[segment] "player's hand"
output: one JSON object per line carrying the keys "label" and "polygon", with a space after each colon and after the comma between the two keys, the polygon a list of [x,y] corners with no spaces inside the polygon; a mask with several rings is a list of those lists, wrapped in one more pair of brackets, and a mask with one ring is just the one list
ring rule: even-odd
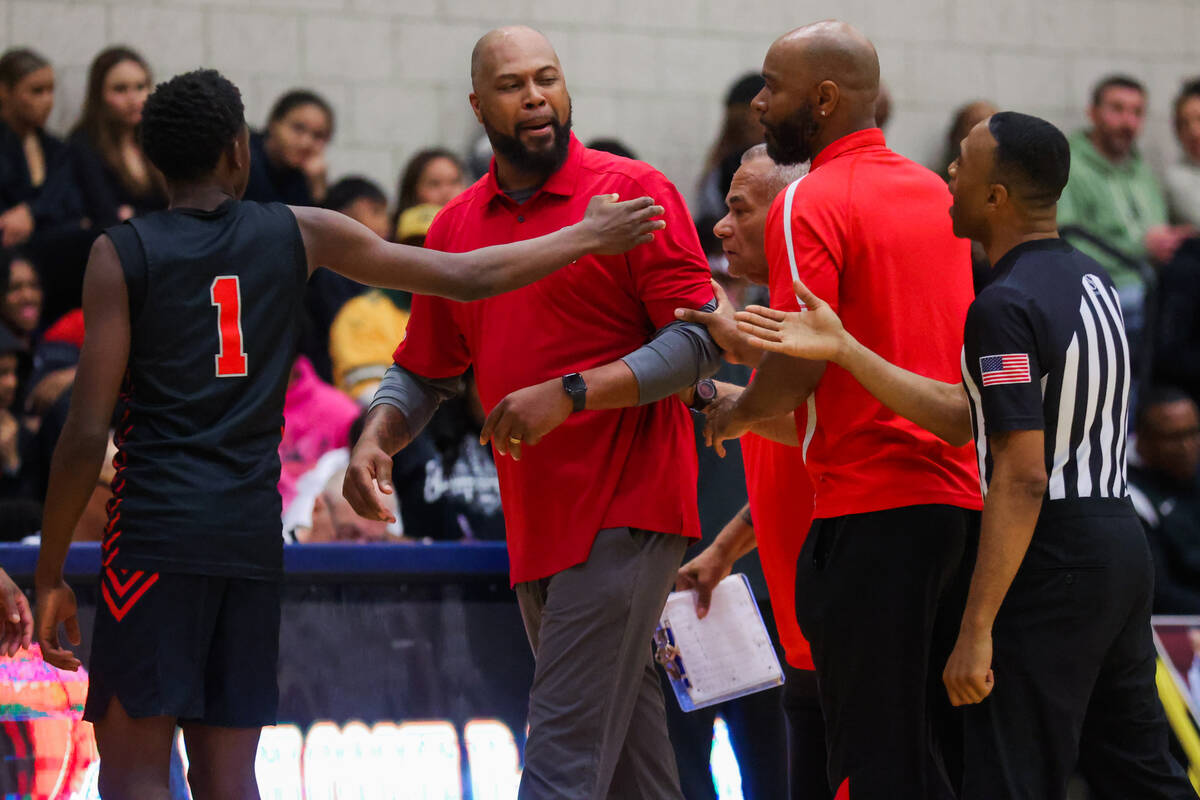
{"label": "player's hand", "polygon": [[944,669],[943,678],[951,704],[958,706],[982,702],[990,693],[994,685],[994,674],[991,668],[993,645],[990,631],[978,634],[961,631],[953,651]]}
{"label": "player's hand", "polygon": [[37,638],[44,660],[59,669],[75,671],[80,667],[80,661],[71,651],[61,646],[58,632],[60,623],[64,627],[69,643],[78,647],[81,641],[75,595],[65,581],[59,580],[57,584],[39,585],[36,591],[37,621]]}
{"label": "player's hand", "polygon": [[680,320],[704,325],[713,339],[721,350],[725,360],[730,363],[756,366],[761,358],[760,349],[747,334],[740,332],[735,317],[735,310],[724,289],[717,280],[710,280],[717,303],[716,309],[711,312],[683,308],[675,309],[675,317]]}
{"label": "player's hand", "polygon": [[27,598],[7,573],[0,569],[0,600],[3,604],[4,624],[0,631],[0,654],[11,657],[23,648],[28,649],[31,644],[33,632],[33,618]]}
{"label": "player's hand", "polygon": [[514,460],[520,460],[523,446],[535,446],[551,431],[567,419],[573,411],[573,402],[564,389],[561,379],[556,378],[511,393],[497,404],[488,416],[480,433],[480,444],[486,444],[491,441],[496,451],[503,455],[511,455]]}
{"label": "player's hand", "polygon": [[706,446],[712,447],[720,458],[724,458],[726,454],[723,441],[738,438],[751,429],[751,423],[742,419],[739,412],[738,402],[741,392],[735,394],[719,395],[704,411],[706,422],[704,433]]}
{"label": "player's hand", "polygon": [[653,241],[653,232],[666,228],[666,220],[654,219],[664,214],[665,210],[662,206],[656,205],[650,197],[644,196],[631,200],[618,202],[618,194],[596,195],[589,201],[584,218],[579,224],[579,229],[587,235],[587,252],[610,255],[621,254],[639,245]]}
{"label": "player's hand", "polygon": [[838,361],[847,345],[848,337],[839,317],[827,303],[811,293],[801,281],[796,280],[793,285],[796,295],[807,307],[806,311],[786,312],[754,305],[735,315],[738,329],[755,347],[789,356],[821,361]]}
{"label": "player's hand", "polygon": [[395,517],[382,498],[383,494],[390,495],[395,491],[392,482],[392,457],[364,434],[353,449],[343,484],[343,495],[357,514],[365,519],[395,522]]}
{"label": "player's hand", "polygon": [[18,246],[28,240],[35,228],[35,222],[28,204],[22,203],[0,214],[0,246],[7,248]]}
{"label": "player's hand", "polygon": [[712,593],[716,586],[731,573],[733,563],[722,558],[710,546],[679,568],[675,587],[677,591],[696,590],[696,600],[695,605],[698,618],[703,619],[709,611]]}

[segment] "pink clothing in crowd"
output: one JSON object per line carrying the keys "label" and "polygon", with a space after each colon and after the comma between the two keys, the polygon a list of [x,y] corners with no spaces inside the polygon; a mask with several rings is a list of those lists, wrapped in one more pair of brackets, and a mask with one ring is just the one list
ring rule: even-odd
{"label": "pink clothing in crowd", "polygon": [[345,394],[321,380],[306,357],[300,356],[295,363],[286,396],[284,412],[285,425],[279,451],[281,466],[279,489],[285,510],[295,497],[295,485],[298,478],[314,466],[321,456],[330,450],[347,446],[349,428],[360,412],[356,403]]}

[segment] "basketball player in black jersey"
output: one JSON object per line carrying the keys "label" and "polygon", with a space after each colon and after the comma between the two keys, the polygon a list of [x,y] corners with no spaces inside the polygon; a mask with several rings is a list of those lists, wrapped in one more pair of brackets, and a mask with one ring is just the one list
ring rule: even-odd
{"label": "basketball player in black jersey", "polygon": [[892,410],[956,445],[975,440],[984,502],[979,550],[957,642],[942,677],[952,704],[965,707],[961,800],[1064,799],[1076,767],[1088,778],[1093,796],[1110,800],[1182,800],[1197,796],[1168,749],[1168,728],[1155,686],[1156,659],[1150,624],[1153,575],[1146,539],[1128,496],[1125,468],[1131,369],[1119,298],[1105,269],[1058,237],[1055,205],[1068,178],[1070,156],[1066,138],[1049,122],[1023,114],[1001,111],[972,128],[950,170],[955,234],[983,243],[992,267],[989,283],[970,306],[965,324],[961,385],[935,381],[893,366],[846,333],[833,310],[798,282],[794,288],[809,310],[795,315],[754,307],[739,315],[739,327],[771,351],[836,362]]}
{"label": "basketball player in black jersey", "polygon": [[312,270],[326,266],[363,283],[471,301],[531,283],[588,252],[623,253],[662,228],[661,209],[647,197],[620,203],[610,196],[594,198],[581,222],[542,238],[457,255],[385,243],[361,224],[331,211],[240,201],[250,171],[248,138],[239,91],[214,70],[183,74],[157,87],[146,103],[141,132],[145,153],[167,179],[170,208],[110,229],[93,246],[83,288],[86,332],[68,419],[53,458],[36,579],[39,644],[48,663],[74,670],[80,661],[58,641],[60,623],[72,643],[79,643],[75,598],[62,575],[71,534],[96,481],[111,426],[115,424],[118,452],[107,526],[85,717],[94,723],[101,760],[99,784],[105,800],[168,798],[169,755],[176,725],[182,726],[190,762],[189,783],[198,800],[259,797],[253,767],[261,726],[275,723],[282,550],[278,455],[284,396],[295,352],[303,289]]}

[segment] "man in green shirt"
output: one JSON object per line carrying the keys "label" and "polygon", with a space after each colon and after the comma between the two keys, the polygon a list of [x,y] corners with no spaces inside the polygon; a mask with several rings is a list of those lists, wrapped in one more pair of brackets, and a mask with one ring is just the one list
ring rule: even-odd
{"label": "man in green shirt", "polygon": [[[1094,89],[1088,116],[1093,126],[1070,137],[1071,164],[1070,177],[1059,204],[1058,223],[1063,227],[1074,225],[1085,229],[1131,259],[1157,264],[1170,260],[1179,244],[1192,232],[1188,226],[1169,226],[1167,204],[1162,186],[1134,145],[1142,130],[1146,109],[1145,87],[1131,78],[1117,75],[1104,78]],[[1073,243],[1100,262],[1108,271],[1121,294],[1128,325],[1131,310],[1138,310],[1144,293],[1141,276],[1129,264],[1077,239]]]}

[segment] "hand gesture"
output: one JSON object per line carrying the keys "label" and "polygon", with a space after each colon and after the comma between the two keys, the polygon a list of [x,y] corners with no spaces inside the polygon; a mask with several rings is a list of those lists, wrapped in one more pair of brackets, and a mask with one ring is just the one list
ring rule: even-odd
{"label": "hand gesture", "polygon": [[992,654],[992,639],[990,631],[982,634],[971,634],[960,632],[957,642],[944,670],[943,679],[951,703],[955,706],[979,703],[989,695],[994,685],[994,674],[991,668]]}
{"label": "hand gesture", "polygon": [[696,590],[696,611],[698,619],[703,619],[709,611],[712,593],[718,583],[730,574],[733,564],[718,557],[710,546],[677,570],[676,591]]}
{"label": "hand gesture", "polygon": [[64,626],[68,640],[73,645],[78,646],[81,641],[75,595],[65,581],[59,580],[57,584],[46,586],[38,586],[36,595],[37,615],[37,638],[44,660],[59,669],[75,671],[79,668],[80,662],[71,651],[62,647],[59,640],[58,630],[60,623]]}
{"label": "hand gesture", "polygon": [[710,280],[717,303],[716,309],[711,312],[682,308],[675,310],[675,317],[682,321],[702,324],[706,327],[710,335],[722,351],[724,359],[730,363],[756,366],[761,358],[759,347],[750,336],[739,331],[735,316],[735,309],[721,284],[715,280]]}
{"label": "hand gesture", "polygon": [[495,406],[486,419],[480,435],[480,444],[486,444],[491,441],[497,452],[503,455],[511,455],[514,460],[520,461],[522,445],[536,446],[543,437],[567,419],[573,410],[573,403],[563,387],[561,379],[556,378],[511,393]]}
{"label": "hand gesture", "polygon": [[807,307],[806,311],[786,312],[754,305],[735,315],[739,331],[748,337],[753,346],[769,351],[811,360],[837,362],[847,343],[848,336],[838,316],[828,304],[810,292],[802,282],[798,280],[793,285],[796,295]]}
{"label": "hand gesture", "polygon": [[704,432],[706,445],[712,447],[720,458],[725,458],[726,452],[723,444],[725,440],[738,438],[750,430],[751,425],[739,418],[737,402],[741,394],[740,392],[720,396],[704,409],[706,423]]}
{"label": "hand gesture", "polygon": [[587,248],[589,252],[607,255],[621,254],[639,245],[653,241],[653,232],[664,229],[667,225],[664,220],[654,218],[662,215],[665,210],[662,206],[655,205],[650,197],[643,196],[632,200],[619,202],[617,194],[595,195],[589,202],[583,220],[578,224],[594,237],[593,243]]}
{"label": "hand gesture", "polygon": [[0,655],[11,657],[23,648],[28,649],[31,643],[33,631],[33,618],[27,598],[20,589],[4,571],[0,568],[0,598],[2,602],[5,617],[3,627],[0,631]]}
{"label": "hand gesture", "polygon": [[393,494],[392,475],[393,459],[376,443],[364,434],[353,449],[343,484],[343,495],[357,514],[365,519],[395,522],[395,517],[381,496]]}

